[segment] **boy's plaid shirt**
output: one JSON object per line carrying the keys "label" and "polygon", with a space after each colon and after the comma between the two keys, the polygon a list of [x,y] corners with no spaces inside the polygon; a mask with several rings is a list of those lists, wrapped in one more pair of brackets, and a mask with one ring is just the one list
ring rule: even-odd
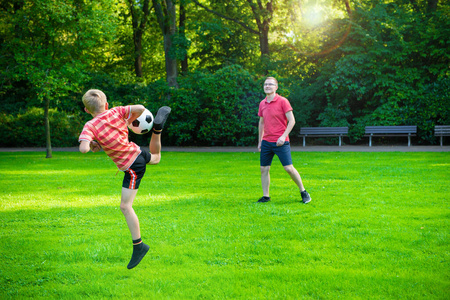
{"label": "boy's plaid shirt", "polygon": [[114,162],[120,170],[125,171],[130,167],[141,152],[140,147],[134,143],[128,141],[128,134],[127,121],[131,116],[131,106],[120,106],[107,110],[86,123],[79,137],[79,141],[85,140],[88,141],[96,140],[105,152]]}

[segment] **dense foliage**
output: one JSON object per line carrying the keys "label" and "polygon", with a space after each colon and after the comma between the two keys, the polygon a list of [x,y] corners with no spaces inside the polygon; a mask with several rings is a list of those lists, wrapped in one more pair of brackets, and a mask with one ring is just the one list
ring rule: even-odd
{"label": "dense foliage", "polygon": [[[264,98],[262,83],[266,75],[276,76],[280,83],[279,93],[291,100],[297,123],[292,136],[296,136],[300,126],[350,126],[351,143],[360,141],[365,125],[418,125],[418,143],[437,143],[432,131],[437,124],[450,124],[449,65],[450,10],[448,4],[438,0],[398,1],[378,0],[344,1],[279,1],[267,0],[262,7],[251,6],[255,1],[233,1],[225,4],[221,1],[152,1],[153,5],[149,10],[137,1],[125,0],[112,4],[108,0],[95,3],[81,0],[61,1],[2,1],[0,7],[0,107],[2,126],[0,133],[0,146],[46,146],[46,137],[31,139],[23,135],[29,132],[45,132],[46,119],[49,125],[47,130],[55,146],[75,146],[83,123],[91,117],[83,112],[81,97],[88,88],[99,88],[105,92],[112,106],[142,103],[155,113],[160,105],[170,105],[173,110],[164,143],[175,145],[255,145],[257,137],[257,104]],[[176,6],[178,22],[169,35],[154,8],[160,6],[163,12],[169,4]],[[307,24],[307,12],[313,6],[323,14],[322,23]],[[140,47],[136,47],[136,29],[144,29]],[[149,137],[131,135],[131,139],[145,145]],[[174,59],[180,70],[167,69],[168,60],[173,67]],[[35,116],[31,122],[27,116]]]}
{"label": "dense foliage", "polygon": [[[15,115],[8,115],[0,112],[0,119],[1,145],[5,147],[42,147],[45,143],[44,110],[41,108],[29,108],[26,112]],[[70,115],[64,112],[61,112],[51,108],[49,114],[50,123],[52,127],[52,142],[55,147],[63,147],[75,145],[74,138],[79,134],[78,129],[83,125],[80,117],[76,115]]]}

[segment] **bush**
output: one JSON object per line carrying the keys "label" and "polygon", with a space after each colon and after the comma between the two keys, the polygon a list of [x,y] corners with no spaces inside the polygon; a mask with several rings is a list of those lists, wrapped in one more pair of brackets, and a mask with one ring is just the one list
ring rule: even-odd
{"label": "bush", "polygon": [[[41,108],[32,107],[22,114],[14,115],[4,113],[0,114],[0,147],[46,147],[44,110]],[[51,138],[52,146],[57,147],[69,147],[78,145],[78,137],[83,125],[80,117],[73,115],[68,115],[64,112],[60,112],[55,109],[50,109],[49,113]]]}
{"label": "bush", "polygon": [[[215,73],[203,72],[195,72],[183,77],[178,78],[179,89],[169,88],[164,80],[158,80],[148,85],[140,84],[132,84],[117,86],[92,86],[103,90],[107,96],[111,107],[120,105],[141,104],[145,106],[155,115],[160,106],[166,105],[172,107],[172,112],[167,123],[163,137],[163,144],[168,145],[202,146],[223,145],[245,146],[257,144],[258,106],[264,95],[256,77],[239,66],[233,65],[221,69]],[[142,136],[131,133],[129,139],[140,145],[148,145],[149,135]]]}

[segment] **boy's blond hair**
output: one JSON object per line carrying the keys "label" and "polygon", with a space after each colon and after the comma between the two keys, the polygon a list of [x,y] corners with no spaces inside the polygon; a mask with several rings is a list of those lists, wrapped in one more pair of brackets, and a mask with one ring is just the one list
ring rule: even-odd
{"label": "boy's blond hair", "polygon": [[105,104],[107,103],[107,99],[105,94],[100,90],[95,89],[91,89],[86,92],[82,97],[82,101],[86,109],[91,113],[95,113],[102,112],[105,108]]}

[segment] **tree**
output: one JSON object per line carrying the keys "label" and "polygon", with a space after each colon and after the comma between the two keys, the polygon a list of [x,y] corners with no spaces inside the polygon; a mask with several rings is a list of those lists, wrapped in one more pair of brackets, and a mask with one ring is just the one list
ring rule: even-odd
{"label": "tree", "polygon": [[128,0],[128,5],[129,9],[132,19],[133,39],[134,45],[134,58],[135,62],[134,63],[135,73],[137,77],[143,77],[142,66],[142,55],[143,49],[142,42],[143,36],[149,16],[150,9],[149,8],[149,0],[144,0],[142,5],[140,1]]}
{"label": "tree", "polygon": [[[239,25],[244,29],[249,32],[253,34],[258,35],[259,39],[260,52],[261,58],[270,56],[269,41],[269,33],[271,21],[273,17],[274,9],[274,1],[272,0],[263,2],[260,0],[246,0],[247,4],[250,8],[253,16],[253,20],[256,24],[256,28],[242,21],[242,16],[232,16],[221,13],[220,11],[209,8],[205,5],[201,4],[198,0],[193,0],[194,3],[207,11],[216,15],[221,18],[234,22]],[[219,2],[219,6],[223,6],[223,2]],[[237,0],[233,5],[238,5]],[[243,10],[240,10],[241,15]]]}
{"label": "tree", "polygon": [[344,45],[334,52],[335,56],[328,56],[321,75],[323,79],[321,83],[326,89],[327,110],[322,113],[320,119],[324,125],[338,110],[345,113],[345,120],[361,130],[367,125],[418,125],[420,138],[428,142],[433,142],[432,131],[434,125],[448,120],[448,101],[446,89],[448,85],[448,68],[450,57],[446,48],[446,38],[450,33],[450,26],[445,10],[438,5],[436,11],[430,14],[425,4],[415,7],[408,2],[402,4],[380,1],[366,1],[369,2],[356,8],[353,29]]}
{"label": "tree", "polygon": [[[47,158],[52,157],[51,140],[49,116],[49,108],[57,103],[71,92],[78,90],[85,79],[91,64],[101,61],[107,55],[101,45],[114,37],[114,28],[112,21],[114,15],[113,10],[108,1],[92,4],[79,0],[62,1],[28,0],[16,1],[12,4],[2,3],[0,14],[0,38],[2,42],[1,53],[1,73],[4,79],[2,84],[6,90],[13,91],[17,85],[25,85],[28,89],[28,105],[44,105]],[[98,6],[102,8],[102,14],[98,10]]]}
{"label": "tree", "polygon": [[164,45],[165,60],[166,74],[166,79],[170,87],[178,87],[177,79],[178,73],[176,56],[175,56],[172,42],[174,37],[177,32],[176,19],[176,8],[174,0],[152,0],[153,6],[155,10],[157,18],[157,21],[163,35]]}

